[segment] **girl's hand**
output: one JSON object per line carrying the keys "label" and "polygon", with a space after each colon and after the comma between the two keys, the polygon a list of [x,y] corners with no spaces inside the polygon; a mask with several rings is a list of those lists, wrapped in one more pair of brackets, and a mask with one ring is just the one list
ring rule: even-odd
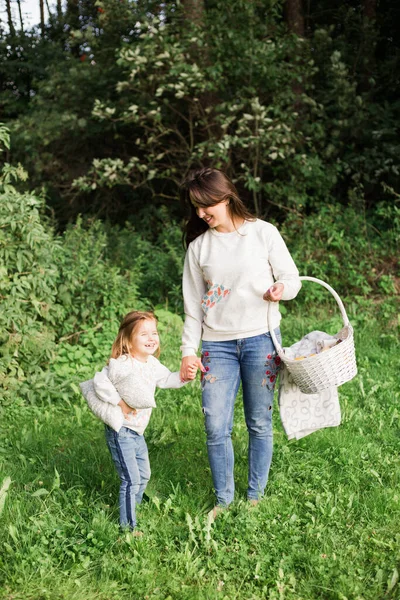
{"label": "girl's hand", "polygon": [[133,415],[137,413],[137,409],[133,409],[122,399],[121,399],[118,404],[120,406],[123,413],[125,419],[129,420],[132,414],[134,414]]}
{"label": "girl's hand", "polygon": [[180,377],[183,382],[195,379],[198,367],[203,372],[205,372],[205,369],[201,362],[200,358],[196,356],[187,356],[182,359],[180,373]]}
{"label": "girl's hand", "polygon": [[190,380],[194,380],[196,377],[198,366],[195,364],[191,365],[189,365],[187,370],[188,374],[188,379]]}
{"label": "girl's hand", "polygon": [[281,299],[283,294],[284,286],[282,283],[276,283],[268,289],[267,292],[264,293],[263,298],[266,301],[273,302],[277,302]]}

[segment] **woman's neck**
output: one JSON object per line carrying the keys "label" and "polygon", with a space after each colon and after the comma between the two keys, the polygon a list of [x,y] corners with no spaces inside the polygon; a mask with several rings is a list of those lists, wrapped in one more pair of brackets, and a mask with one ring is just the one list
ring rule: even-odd
{"label": "woman's neck", "polygon": [[230,219],[225,223],[219,225],[215,228],[218,233],[230,233],[237,230],[238,229],[243,225],[244,221],[244,219],[240,217],[236,216],[231,219]]}

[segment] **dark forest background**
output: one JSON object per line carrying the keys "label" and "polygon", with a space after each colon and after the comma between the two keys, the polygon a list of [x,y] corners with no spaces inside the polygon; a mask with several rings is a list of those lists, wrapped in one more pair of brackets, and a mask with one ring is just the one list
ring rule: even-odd
{"label": "dark forest background", "polygon": [[2,119],[12,129],[12,150],[7,159],[22,163],[28,172],[30,189],[43,192],[61,228],[81,214],[105,218],[122,225],[127,220],[140,225],[164,206],[171,218],[181,219],[177,188],[191,166],[210,164],[225,169],[235,181],[249,207],[261,218],[277,218],[280,222],[289,214],[306,215],[333,203],[372,215],[380,205],[394,203],[392,188],[398,190],[399,56],[400,5],[391,0],[337,1],[290,0],[224,1],[187,0],[182,2],[70,0],[50,13],[45,0],[41,0],[41,26],[26,31],[22,18],[14,23],[7,0],[8,31],[0,30],[0,108]]}

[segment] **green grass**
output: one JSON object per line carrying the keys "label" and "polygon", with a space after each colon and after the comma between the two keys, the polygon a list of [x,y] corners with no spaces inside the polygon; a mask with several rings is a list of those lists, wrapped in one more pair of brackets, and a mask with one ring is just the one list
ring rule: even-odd
{"label": "green grass", "polygon": [[[141,540],[119,532],[117,503],[118,481],[105,444],[102,425],[89,413],[83,401],[71,388],[70,399],[43,405],[25,406],[15,402],[1,414],[0,483],[12,478],[0,517],[0,597],[9,600],[123,600],[127,599],[242,600],[270,599],[285,600],[381,600],[400,598],[398,576],[400,569],[400,446],[399,369],[397,339],[390,330],[382,331],[376,320],[359,321],[356,333],[359,377],[339,389],[343,418],[341,427],[317,432],[298,442],[288,442],[280,424],[278,410],[274,410],[275,452],[266,496],[257,508],[249,508],[245,501],[247,470],[247,442],[240,397],[237,402],[234,435],[237,493],[234,505],[213,523],[206,517],[213,500],[201,412],[198,382],[180,391],[158,391],[158,401],[147,434],[153,476],[148,489],[150,500],[139,508],[139,524],[145,535]],[[284,331],[287,342],[296,339],[308,326],[300,318],[286,317]],[[172,368],[178,367],[177,336],[165,346],[161,359]],[[334,328],[338,318],[327,315]]]}

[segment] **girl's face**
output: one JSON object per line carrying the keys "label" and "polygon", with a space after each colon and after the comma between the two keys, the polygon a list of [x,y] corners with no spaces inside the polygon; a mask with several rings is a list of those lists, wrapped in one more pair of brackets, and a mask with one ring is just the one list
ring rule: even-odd
{"label": "girl's face", "polygon": [[229,201],[225,200],[213,206],[207,207],[200,207],[193,202],[193,205],[199,218],[204,220],[210,228],[215,228],[218,232],[223,232],[231,228],[232,220],[227,207]]}
{"label": "girl's face", "polygon": [[136,327],[130,343],[130,354],[135,358],[141,362],[146,362],[149,356],[154,354],[159,347],[159,337],[155,320],[143,320]]}

